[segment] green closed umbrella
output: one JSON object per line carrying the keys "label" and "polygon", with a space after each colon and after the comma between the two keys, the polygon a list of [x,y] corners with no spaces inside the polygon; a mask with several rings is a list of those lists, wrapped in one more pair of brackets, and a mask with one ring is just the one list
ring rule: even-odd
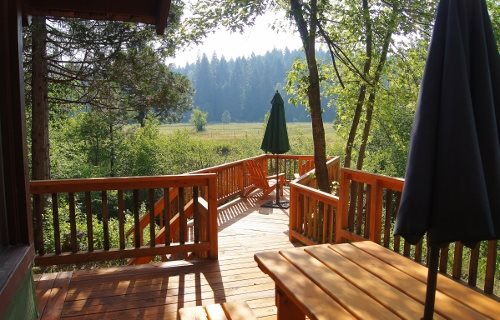
{"label": "green closed umbrella", "polygon": [[[272,106],[261,147],[263,151],[278,155],[288,152],[290,148],[285,118],[284,101],[277,90],[271,102]],[[278,157],[276,157],[276,201],[274,202],[264,204],[263,207],[272,207],[289,208],[289,202],[280,201],[279,186],[279,178]]]}

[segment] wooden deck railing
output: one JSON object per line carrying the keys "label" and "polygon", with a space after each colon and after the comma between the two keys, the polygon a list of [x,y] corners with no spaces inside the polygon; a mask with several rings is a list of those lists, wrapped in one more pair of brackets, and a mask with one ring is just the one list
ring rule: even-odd
{"label": "wooden deck railing", "polygon": [[[171,176],[139,177],[80,179],[40,181],[31,181],[30,188],[33,200],[35,249],[37,253],[35,260],[36,265],[71,264],[102,260],[113,260],[144,256],[164,255],[185,252],[208,252],[209,258],[217,258],[217,222],[216,175],[211,173]],[[162,232],[168,233],[169,227],[158,230],[159,226],[169,225],[176,215],[180,226],[178,241],[172,242],[172,236],[165,234],[163,243],[159,244],[155,241],[149,241],[146,247],[141,241],[141,233],[140,212],[147,211],[150,216],[148,220],[149,231],[145,235],[150,239],[155,239]],[[173,209],[171,201],[164,201],[162,222],[156,223],[154,206],[159,198],[166,199],[172,189],[177,189],[178,205]],[[186,236],[187,222],[185,211],[185,194],[190,194],[193,201],[194,236],[191,240]],[[208,206],[208,217],[201,217],[198,202],[198,194],[200,189],[205,189]],[[126,216],[133,216],[133,243],[128,242],[125,234]],[[116,239],[111,238],[110,223],[112,219],[117,220],[118,227]],[[98,243],[93,239],[96,233],[102,234],[103,243]],[[140,205],[144,202],[147,209],[141,210]],[[50,242],[43,238],[50,236]],[[50,219],[52,223],[45,223]]]}
{"label": "wooden deck railing", "polygon": [[[299,241],[308,245],[332,242],[348,242],[371,240],[420,263],[427,263],[427,244],[425,239],[416,245],[411,245],[398,236],[393,234],[395,220],[397,216],[404,183],[404,179],[390,177],[346,168],[342,168],[340,176],[340,192],[338,197],[317,190],[313,170],[292,183],[290,189],[290,239]],[[498,263],[499,241],[483,241],[472,250],[464,247],[460,242],[453,243],[441,250],[440,263],[439,268],[440,272],[468,285],[483,290],[484,293],[498,296],[500,292],[498,274]],[[337,172],[338,168],[328,166],[336,169],[329,170],[330,180],[336,181],[331,172]]]}
{"label": "wooden deck railing", "polygon": [[[323,243],[333,242],[335,238],[336,222],[337,210],[339,202],[339,198],[335,195],[320,191],[316,189],[316,181],[313,169],[290,183],[290,213],[289,234],[290,240],[297,240],[308,245]],[[327,165],[330,181],[338,181],[339,171],[339,158],[335,157],[327,162]]]}
{"label": "wooden deck railing", "polygon": [[[393,235],[394,224],[398,211],[404,183],[403,179],[396,178],[343,168],[341,172],[339,214],[337,223],[336,242],[356,241],[369,239],[420,263],[426,262],[428,258],[427,251],[427,244],[425,239],[413,246],[398,236]],[[498,241],[482,241],[472,250],[464,247],[460,242],[453,243],[446,247],[441,249],[439,271],[465,283],[483,290],[487,294],[499,293],[499,288],[494,289],[499,278],[495,279],[495,272],[498,272],[497,259],[497,254],[499,250]]]}

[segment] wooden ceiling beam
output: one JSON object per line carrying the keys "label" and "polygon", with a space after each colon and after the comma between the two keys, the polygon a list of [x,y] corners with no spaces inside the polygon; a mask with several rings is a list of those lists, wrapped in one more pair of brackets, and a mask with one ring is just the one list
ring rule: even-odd
{"label": "wooden ceiling beam", "polygon": [[114,21],[137,22],[156,25],[156,32],[162,35],[166,26],[170,8],[171,0],[23,0],[23,6],[26,16],[41,16],[68,17],[95,20],[109,20]]}

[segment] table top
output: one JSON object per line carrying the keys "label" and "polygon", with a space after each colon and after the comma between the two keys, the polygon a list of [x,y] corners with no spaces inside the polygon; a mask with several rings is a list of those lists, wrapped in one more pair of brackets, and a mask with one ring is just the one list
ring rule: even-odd
{"label": "table top", "polygon": [[[426,288],[427,268],[409,259],[370,241],[352,243],[316,245],[280,251],[256,253],[254,258],[259,267],[275,281],[277,287],[306,315],[312,319],[332,319],[332,314],[337,319],[420,319],[423,314]],[[438,275],[434,319],[500,319],[500,302],[486,296],[443,275]]]}

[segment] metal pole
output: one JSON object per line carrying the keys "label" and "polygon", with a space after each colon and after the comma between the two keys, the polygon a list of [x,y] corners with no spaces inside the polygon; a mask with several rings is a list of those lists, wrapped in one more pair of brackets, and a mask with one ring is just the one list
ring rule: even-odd
{"label": "metal pole", "polygon": [[437,277],[439,258],[439,251],[440,251],[439,247],[432,245],[430,247],[430,258],[428,268],[427,286],[425,303],[424,310],[423,320],[432,320],[434,311],[435,296],[437,283]]}
{"label": "metal pole", "polygon": [[281,206],[280,201],[280,193],[279,178],[278,173],[279,175],[279,169],[278,154],[276,154],[276,190],[276,205]]}

